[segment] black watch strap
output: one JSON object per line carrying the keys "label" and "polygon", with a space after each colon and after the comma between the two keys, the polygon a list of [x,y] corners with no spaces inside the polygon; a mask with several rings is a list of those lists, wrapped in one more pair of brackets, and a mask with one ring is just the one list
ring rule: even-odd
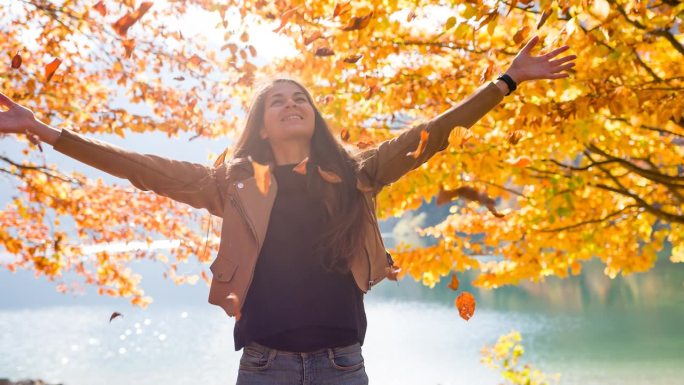
{"label": "black watch strap", "polygon": [[517,87],[517,86],[514,80],[507,74],[503,73],[504,74],[500,74],[497,78],[497,80],[501,79],[502,80],[508,85],[509,91],[506,95],[510,95]]}

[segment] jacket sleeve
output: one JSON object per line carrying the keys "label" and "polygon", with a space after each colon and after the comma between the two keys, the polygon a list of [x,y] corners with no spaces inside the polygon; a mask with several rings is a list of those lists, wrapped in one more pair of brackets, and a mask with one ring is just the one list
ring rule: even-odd
{"label": "jacket sleeve", "polygon": [[160,195],[168,197],[176,201],[188,204],[196,208],[204,208],[214,215],[222,217],[226,175],[226,169],[224,165],[216,168],[212,168],[189,162],[173,160],[150,154],[142,154],[129,151],[103,141],[81,135],[67,129],[62,129],[61,134],[53,145],[55,150],[84,163],[117,177],[127,179],[136,187],[144,191],[152,191]]}
{"label": "jacket sleeve", "polygon": [[[385,186],[396,181],[405,174],[421,165],[429,159],[436,153],[445,149],[448,145],[448,139],[451,132],[457,126],[469,128],[500,102],[504,96],[503,92],[492,82],[488,82],[466,98],[437,117],[427,122],[414,126],[395,137],[380,143],[378,147],[361,156],[360,178],[364,180],[365,184],[373,187],[377,193]],[[420,133],[425,128],[429,135],[423,152],[416,158],[406,155],[416,149],[420,140]]]}

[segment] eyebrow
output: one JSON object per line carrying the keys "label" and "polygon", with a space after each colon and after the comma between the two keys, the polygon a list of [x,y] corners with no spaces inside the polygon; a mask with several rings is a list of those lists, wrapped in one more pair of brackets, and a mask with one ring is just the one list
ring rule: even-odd
{"label": "eyebrow", "polygon": [[[285,95],[281,93],[275,93],[277,94],[270,95],[270,99],[276,98],[278,97],[282,97]],[[299,91],[298,91],[294,93],[293,96],[297,96],[299,95],[303,96],[307,97],[306,96],[303,92]]]}

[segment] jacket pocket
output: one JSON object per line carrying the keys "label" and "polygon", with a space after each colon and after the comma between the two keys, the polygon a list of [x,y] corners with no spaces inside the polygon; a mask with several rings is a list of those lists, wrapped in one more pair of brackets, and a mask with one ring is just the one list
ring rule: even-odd
{"label": "jacket pocket", "polygon": [[219,255],[213,263],[211,264],[210,269],[213,275],[213,279],[222,282],[229,282],[233,277],[237,268],[238,264],[227,258]]}

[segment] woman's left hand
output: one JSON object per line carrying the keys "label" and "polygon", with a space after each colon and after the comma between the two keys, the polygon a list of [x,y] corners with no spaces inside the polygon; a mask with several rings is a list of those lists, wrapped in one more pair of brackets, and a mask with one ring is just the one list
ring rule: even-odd
{"label": "woman's left hand", "polygon": [[540,79],[555,79],[568,77],[569,73],[562,73],[562,71],[571,69],[575,64],[572,60],[576,59],[576,55],[571,55],[555,60],[549,60],[570,48],[568,45],[563,46],[545,54],[540,56],[532,56],[531,51],[539,40],[539,36],[533,36],[522,49],[513,60],[506,73],[518,84],[524,81]]}

